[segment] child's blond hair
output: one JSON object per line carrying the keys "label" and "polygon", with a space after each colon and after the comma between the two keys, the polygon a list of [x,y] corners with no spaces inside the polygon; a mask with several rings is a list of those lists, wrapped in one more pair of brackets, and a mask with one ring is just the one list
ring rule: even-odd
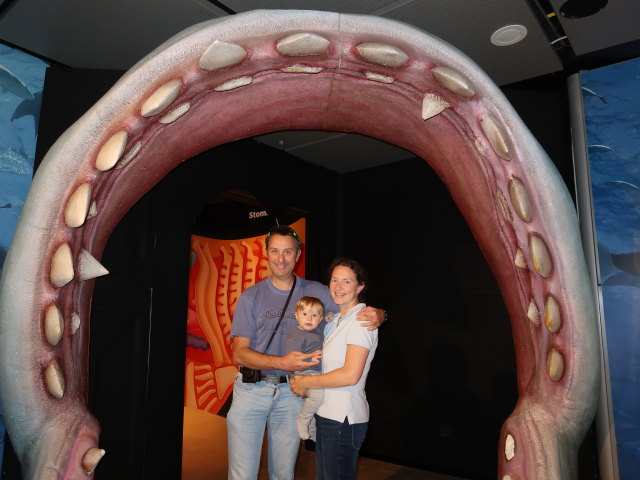
{"label": "child's blond hair", "polygon": [[297,312],[309,307],[316,307],[321,311],[321,315],[324,316],[324,305],[322,301],[316,297],[310,296],[304,296],[299,299],[295,305],[294,312],[298,313]]}

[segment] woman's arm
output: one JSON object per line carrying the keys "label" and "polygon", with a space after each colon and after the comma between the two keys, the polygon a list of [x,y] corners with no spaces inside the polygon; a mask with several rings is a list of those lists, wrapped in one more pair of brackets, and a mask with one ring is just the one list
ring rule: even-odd
{"label": "woman's arm", "polygon": [[291,389],[296,395],[305,396],[306,392],[309,388],[333,388],[353,385],[357,384],[361,377],[365,367],[367,358],[370,350],[364,347],[358,345],[348,344],[346,351],[345,362],[343,366],[330,372],[319,375],[294,375],[290,376]]}

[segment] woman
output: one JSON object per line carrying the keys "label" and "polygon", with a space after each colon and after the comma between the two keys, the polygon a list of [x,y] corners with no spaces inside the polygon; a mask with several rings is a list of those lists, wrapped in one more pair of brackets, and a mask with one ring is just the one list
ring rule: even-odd
{"label": "woman", "polygon": [[356,313],[366,305],[361,302],[366,286],[366,273],[360,264],[353,259],[341,258],[333,261],[330,267],[331,275],[329,285],[330,292],[339,309],[339,314],[326,326],[322,360],[323,374],[317,375],[291,376],[291,390],[299,396],[305,396],[309,388],[324,388],[324,398],[316,414],[316,478],[322,480],[355,479],[358,454],[368,428],[369,410],[364,390],[367,374],[377,346],[377,330],[370,331],[360,326],[356,320]]}

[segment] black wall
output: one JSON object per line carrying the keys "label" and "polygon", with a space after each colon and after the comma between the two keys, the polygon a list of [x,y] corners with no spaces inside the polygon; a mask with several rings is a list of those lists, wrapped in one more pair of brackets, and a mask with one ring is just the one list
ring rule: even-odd
{"label": "black wall", "polygon": [[[498,431],[516,402],[515,362],[509,321],[495,282],[465,223],[440,181],[423,160],[416,159],[342,175],[313,166],[247,139],[217,148],[180,165],[135,205],[113,233],[101,262],[112,272],[96,282],[91,323],[90,408],[103,425],[101,444],[108,452],[97,471],[96,478],[180,478],[187,283],[191,227],[201,209],[219,193],[231,188],[247,189],[273,212],[295,205],[309,212],[306,276],[324,281],[324,268],[335,255],[353,255],[371,271],[368,303],[388,309],[391,320],[380,330],[380,345],[366,386],[372,415],[363,455],[476,479],[496,477]],[[563,78],[548,77],[503,89],[572,188],[572,168]],[[37,155],[40,159],[59,135],[103,94],[121,73],[51,68],[47,73]],[[595,478],[593,437],[589,437],[581,455],[581,478]]]}
{"label": "black wall", "polygon": [[[498,435],[501,424],[513,408],[517,395],[514,353],[509,319],[493,277],[465,222],[451,200],[445,187],[422,159],[416,159],[345,175],[343,182],[343,206],[344,211],[343,242],[345,252],[361,260],[370,271],[368,302],[388,308],[390,321],[380,332],[378,349],[367,384],[367,392],[371,407],[370,429],[363,449],[365,454],[398,463],[456,474],[469,478],[495,478]],[[376,195],[360,195],[368,189]]]}

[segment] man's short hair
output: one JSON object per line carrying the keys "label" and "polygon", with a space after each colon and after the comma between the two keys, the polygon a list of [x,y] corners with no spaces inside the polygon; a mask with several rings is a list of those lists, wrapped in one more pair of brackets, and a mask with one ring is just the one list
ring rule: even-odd
{"label": "man's short hair", "polygon": [[311,296],[303,296],[297,302],[294,308],[294,312],[297,312],[305,308],[312,307],[317,307],[321,311],[323,316],[325,310],[323,302],[319,298]]}
{"label": "man's short hair", "polygon": [[269,230],[265,239],[266,248],[268,249],[269,247],[270,238],[274,235],[291,236],[295,240],[296,244],[297,250],[301,250],[302,243],[298,235],[293,228],[285,225],[277,225]]}

